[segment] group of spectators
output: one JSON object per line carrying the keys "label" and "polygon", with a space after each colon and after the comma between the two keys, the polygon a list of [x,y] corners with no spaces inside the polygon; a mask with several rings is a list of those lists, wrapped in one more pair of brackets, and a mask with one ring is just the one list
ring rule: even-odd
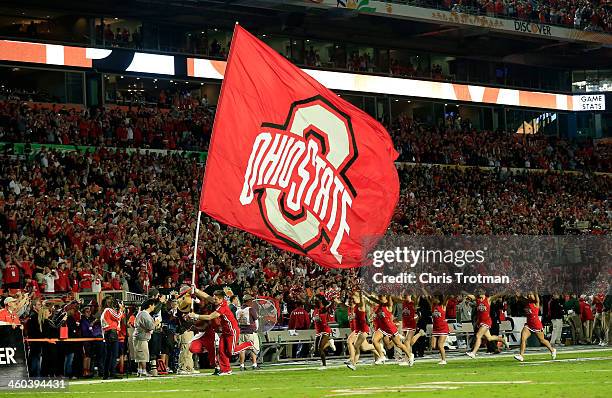
{"label": "group of spectators", "polygon": [[[0,102],[0,141],[76,145],[101,145],[121,147],[202,151],[207,149],[214,117],[213,110],[203,102],[189,96],[178,95],[169,100],[165,95],[159,100],[165,103],[172,101],[171,109],[163,109],[156,107],[113,107],[82,109],[54,106],[46,107],[13,99]],[[389,129],[400,156],[399,161],[477,166],[529,168],[549,170],[575,170],[608,172],[612,170],[612,149],[610,145],[594,143],[591,139],[580,142],[541,135],[523,135],[497,131],[478,131],[469,124],[448,122],[435,126],[421,124],[401,114]]]}
{"label": "group of spectators", "polygon": [[132,47],[138,49],[142,48],[142,25],[132,31],[131,33],[129,28],[124,26],[123,28],[117,26],[114,32],[110,24],[106,24],[103,22],[96,25],[96,42],[99,44],[105,44],[110,46],[123,47]]}
{"label": "group of spectators", "polygon": [[[21,288],[34,294],[122,289],[145,294],[153,285],[171,289],[191,279],[191,258],[196,208],[202,176],[202,165],[190,157],[109,150],[101,148],[94,153],[61,152],[43,149],[29,160],[2,159],[0,184],[2,188],[0,216],[3,278],[2,287],[12,289]],[[549,235],[557,232],[553,227],[558,217],[567,225],[576,225],[577,221],[586,222],[590,233],[603,234],[609,232],[610,214],[610,176],[602,175],[497,170],[493,171],[457,167],[405,165],[399,168],[402,191],[391,229],[405,234],[426,235],[481,235],[496,234]],[[308,259],[279,251],[248,234],[205,218],[201,231],[197,270],[199,285],[226,284],[258,289],[255,293],[277,298],[286,291],[315,293],[321,289],[345,289],[352,273],[324,271]]]}
{"label": "group of spectators", "polygon": [[610,16],[611,7],[609,2],[601,0],[539,0],[535,1],[515,0],[417,0],[416,4],[420,5],[440,7],[451,11],[484,15],[493,17],[498,16],[535,22],[564,26],[582,30],[612,32],[612,20]]}
{"label": "group of spectators", "polygon": [[399,160],[418,163],[452,164],[478,166],[530,168],[549,170],[575,170],[612,172],[612,146],[604,144],[597,145],[591,140],[580,142],[542,135],[517,134],[500,131],[478,131],[472,127],[470,123],[455,123],[448,121],[437,126],[430,126],[418,123],[406,116],[400,116],[391,127],[390,131],[400,155]]}
{"label": "group of spectators", "polygon": [[139,147],[159,149],[175,149],[201,151],[207,148],[211,132],[214,115],[212,110],[197,101],[179,101],[171,110],[154,107],[142,107],[132,108],[116,107],[81,109],[60,107],[55,105],[47,107],[25,102],[8,100],[0,102],[0,141],[35,143],[75,145],[101,145],[125,147]]}

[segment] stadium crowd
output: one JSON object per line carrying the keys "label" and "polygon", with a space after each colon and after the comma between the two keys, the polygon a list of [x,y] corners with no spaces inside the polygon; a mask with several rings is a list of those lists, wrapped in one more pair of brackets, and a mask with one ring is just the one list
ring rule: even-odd
{"label": "stadium crowd", "polygon": [[402,114],[391,127],[390,131],[400,155],[399,160],[418,163],[454,164],[463,165],[499,167],[531,168],[550,170],[579,170],[608,172],[612,170],[612,145],[597,145],[591,140],[578,142],[542,135],[524,135],[501,131],[478,131],[468,122],[453,121],[449,119],[433,127],[418,123]]}
{"label": "stadium crowd", "polygon": [[608,2],[595,0],[540,0],[534,1],[512,0],[437,0],[433,1],[427,0],[416,0],[417,4],[428,6],[440,6],[447,10],[491,16],[499,16],[548,24],[560,25],[582,30],[595,31],[612,31],[612,20],[610,16],[610,6]]}
{"label": "stadium crowd", "polygon": [[11,100],[0,102],[0,141],[17,142],[74,145],[100,145],[126,147],[141,147],[155,149],[175,149],[201,151],[207,148],[210,137],[214,115],[211,109],[195,100],[186,101],[184,97],[175,97],[171,110],[154,107],[117,107],[82,109],[65,107],[54,105],[46,106]]}
{"label": "stadium crowd", "polygon": [[[62,324],[68,326],[68,337],[101,338],[100,317],[106,305],[96,301],[66,306],[75,293],[123,290],[160,297],[158,288],[167,294],[191,283],[191,261],[195,214],[203,168],[194,159],[173,154],[164,155],[144,152],[129,153],[101,148],[89,154],[44,149],[29,159],[2,158],[2,196],[0,217],[2,257],[2,288],[19,302],[24,312],[17,316],[12,299],[4,302],[14,321],[22,316],[30,337],[58,337]],[[402,194],[391,228],[409,234],[551,234],[558,216],[569,226],[577,220],[589,222],[589,233],[608,233],[610,218],[609,195],[611,178],[604,175],[495,171],[456,167],[403,166],[400,170]],[[356,271],[325,271],[307,259],[281,252],[245,233],[206,219],[201,231],[197,270],[197,286],[228,287],[236,305],[243,295],[269,299],[277,307],[279,325],[288,325],[292,312],[319,294],[332,301],[355,288]],[[98,341],[82,344],[67,344],[58,348],[32,342],[35,361],[33,374],[91,376],[97,371],[101,376],[112,377],[115,371],[104,367],[104,361],[125,360],[126,347],[113,356],[114,349]],[[152,355],[160,359],[159,368],[179,370],[181,337],[173,320],[178,304],[171,294],[164,306],[157,345]],[[58,351],[66,358],[65,367],[49,361]],[[588,334],[580,332],[578,341],[592,342]],[[127,322],[118,341],[126,341]],[[26,292],[33,302],[28,306],[24,302]],[[53,302],[52,297],[63,297],[65,301]],[[80,364],[73,367],[74,353]]]}
{"label": "stadium crowd", "polygon": [[[173,106],[170,110],[153,107],[120,107],[94,108],[86,110],[56,106],[48,107],[15,100],[0,101],[0,141],[76,145],[100,145],[121,147],[202,151],[207,149],[212,127],[213,111],[197,99],[186,96],[176,96],[172,101]],[[531,168],[550,170],[579,170],[608,172],[612,170],[612,145],[597,145],[591,140],[578,142],[541,135],[521,135],[498,131],[477,131],[468,123],[457,123],[448,120],[438,126],[430,126],[418,123],[401,114],[392,125],[390,131],[400,155],[399,161],[480,166]]]}

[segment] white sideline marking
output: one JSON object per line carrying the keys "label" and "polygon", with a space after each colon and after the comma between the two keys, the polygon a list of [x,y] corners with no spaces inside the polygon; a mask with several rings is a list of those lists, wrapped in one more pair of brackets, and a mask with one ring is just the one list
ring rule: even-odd
{"label": "white sideline marking", "polygon": [[[184,389],[166,389],[164,390],[116,390],[94,391],[36,391],[36,394],[88,394],[104,394],[115,393],[119,394],[124,393],[163,393],[186,392],[199,392],[202,390]],[[24,391],[14,392],[2,393],[8,395],[23,395]]]}
{"label": "white sideline marking", "polygon": [[612,357],[585,357],[581,358],[572,358],[551,360],[546,360],[534,361],[522,363],[523,366],[532,365],[538,365],[548,363],[560,363],[575,362],[598,361],[607,361],[612,360]]}
{"label": "white sideline marking", "polygon": [[528,384],[533,382],[529,380],[523,380],[521,381],[440,381],[421,383],[417,383],[417,385],[444,385],[448,384],[465,385],[488,385],[511,384]]}
{"label": "white sideline marking", "polygon": [[383,394],[413,392],[431,392],[443,390],[455,390],[460,387],[449,386],[431,385],[423,384],[425,385],[390,386],[378,387],[367,387],[347,389],[343,389],[331,390],[332,394],[325,395],[325,397],[333,397],[359,395],[367,395],[383,393]]}

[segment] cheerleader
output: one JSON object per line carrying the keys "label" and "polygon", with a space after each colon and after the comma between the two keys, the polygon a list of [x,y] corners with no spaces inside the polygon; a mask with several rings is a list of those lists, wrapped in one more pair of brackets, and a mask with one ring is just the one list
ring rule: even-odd
{"label": "cheerleader", "polygon": [[394,345],[405,353],[407,360],[399,363],[401,365],[414,366],[414,356],[411,351],[411,345],[403,343],[399,332],[392,319],[393,297],[382,294],[377,297],[369,296],[370,300],[378,304],[374,310],[376,319],[378,320],[377,325],[372,341],[375,348],[379,356],[374,363],[378,365],[384,363],[385,360],[382,354],[382,344],[383,338],[387,337]]}
{"label": "cheerleader", "polygon": [[432,310],[433,326],[431,342],[432,351],[437,347],[440,353],[441,361],[437,364],[442,365],[447,365],[445,349],[444,347],[445,342],[449,334],[449,327],[446,318],[446,305],[447,299],[440,300],[439,298],[426,296],[426,300],[430,303]]}
{"label": "cheerleader", "polygon": [[543,326],[538,316],[540,303],[539,296],[537,292],[531,293],[526,297],[527,301],[525,305],[525,314],[527,319],[526,323],[521,332],[520,353],[513,358],[523,363],[527,339],[530,337],[531,333],[535,333],[541,344],[545,346],[550,351],[552,359],[555,360],[557,352],[551,345],[549,341],[545,339],[543,331]]}
{"label": "cheerleader", "polygon": [[421,336],[425,336],[424,330],[420,330],[419,333],[415,333],[417,326],[417,318],[418,318],[415,306],[415,301],[417,304],[419,300],[419,296],[411,297],[413,296],[408,294],[404,296],[402,303],[402,330],[405,334],[404,342],[408,342],[411,346],[415,344]]}
{"label": "cheerleader", "polygon": [[317,347],[324,368],[326,365],[326,351],[329,347],[334,352],[336,349],[334,341],[331,337],[332,333],[331,329],[328,323],[330,309],[332,303],[327,301],[324,297],[317,297],[314,301],[314,309],[312,317],[314,323],[316,335],[315,342],[315,347]]}
{"label": "cheerleader", "polygon": [[380,357],[373,344],[368,343],[367,338],[369,334],[369,327],[367,323],[366,304],[361,292],[362,291],[354,291],[351,299],[354,306],[349,306],[349,319],[352,332],[347,339],[347,344],[349,351],[349,359],[346,363],[347,367],[352,370],[356,370],[356,366],[361,352],[370,351],[374,351],[375,359]]}
{"label": "cheerleader", "polygon": [[498,296],[488,297],[483,293],[476,297],[473,295],[466,295],[476,303],[477,319],[476,323],[478,328],[475,338],[476,338],[472,351],[466,352],[466,355],[475,360],[478,351],[481,345],[483,336],[488,341],[501,341],[507,349],[509,346],[507,339],[503,336],[499,336],[491,335],[490,330],[492,326],[492,320],[490,310],[490,303],[496,300]]}

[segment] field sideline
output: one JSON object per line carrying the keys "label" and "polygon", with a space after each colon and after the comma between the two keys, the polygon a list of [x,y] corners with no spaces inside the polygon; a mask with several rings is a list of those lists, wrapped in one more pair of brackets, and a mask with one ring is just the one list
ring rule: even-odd
{"label": "field sideline", "polygon": [[67,392],[0,392],[0,396],[48,397],[92,395],[97,398],[123,397],[123,393],[132,396],[154,396],[158,398],[183,396],[190,397],[323,397],[363,396],[372,397],[401,397],[416,394],[420,397],[537,397],[608,397],[612,388],[612,349],[594,349],[590,350],[559,352],[556,362],[551,361],[549,355],[541,351],[527,355],[524,363],[517,362],[509,355],[490,356],[483,353],[476,361],[460,355],[450,358],[447,366],[438,366],[435,359],[417,361],[413,368],[401,367],[394,363],[381,366],[362,365],[354,373],[337,361],[322,371],[313,363],[306,365],[283,365],[269,366],[257,371],[235,372],[233,376],[214,377],[206,373],[190,376],[173,376],[143,379],[131,378],[126,380],[108,381],[93,380],[72,382]]}

